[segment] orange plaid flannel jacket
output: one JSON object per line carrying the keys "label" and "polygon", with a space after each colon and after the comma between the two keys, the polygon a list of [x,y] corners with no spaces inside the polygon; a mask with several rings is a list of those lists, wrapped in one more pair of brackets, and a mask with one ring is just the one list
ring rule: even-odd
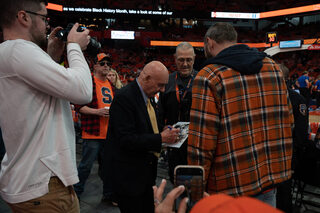
{"label": "orange plaid flannel jacket", "polygon": [[288,96],[287,88],[281,71],[272,59],[264,57],[262,70],[258,74],[244,75],[225,66],[210,64],[203,68],[198,74],[194,81],[192,93],[192,104],[190,116],[188,147],[188,164],[193,165],[203,165],[205,170],[207,189],[208,193],[223,193],[235,196],[246,195],[256,195],[265,189],[291,178],[292,138],[291,130],[293,123],[293,119],[291,106]]}

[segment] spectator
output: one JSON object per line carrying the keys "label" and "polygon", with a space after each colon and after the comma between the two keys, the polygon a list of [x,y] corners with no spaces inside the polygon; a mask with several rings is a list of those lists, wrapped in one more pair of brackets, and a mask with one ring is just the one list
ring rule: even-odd
{"label": "spectator", "polygon": [[257,213],[255,212],[264,213],[281,213],[283,212],[254,198],[243,196],[235,198],[224,194],[214,194],[199,201],[192,209],[190,213],[225,213],[229,212],[236,213]]}
{"label": "spectator", "polygon": [[[193,69],[195,59],[195,55],[194,50],[191,44],[187,42],[182,42],[177,46],[175,56],[174,54],[177,71],[170,74],[168,83],[165,88],[164,92],[160,94],[160,100],[159,105],[161,117],[161,122],[165,123],[165,125],[172,125],[179,121],[189,122],[192,95],[191,94],[193,81],[197,73],[197,71]],[[174,168],[178,165],[187,165],[187,142],[183,142],[185,143],[179,148],[168,148],[168,153],[169,173],[170,179],[173,184],[174,181]]]}
{"label": "spectator", "polygon": [[292,138],[291,129],[293,120],[291,112],[291,108],[286,85],[281,72],[275,62],[264,54],[243,44],[237,44],[237,34],[232,25],[225,23],[217,23],[208,29],[204,39],[204,48],[207,59],[205,65],[195,78],[192,93],[192,105],[190,115],[190,119],[188,147],[188,161],[190,165],[202,165],[205,169],[205,179],[209,194],[222,193],[234,196],[253,196],[275,207],[276,196],[276,185],[291,178]]}
{"label": "spectator", "polygon": [[[301,153],[305,150],[304,145],[308,140],[308,134],[309,122],[308,109],[305,98],[301,95],[290,88],[288,88],[289,96],[290,100],[292,104],[292,108],[294,117],[294,127],[292,132],[293,140],[293,149],[292,164],[292,168],[295,174],[301,174],[301,166],[302,162],[301,158],[302,154]],[[292,213],[292,195],[291,191],[292,183],[292,178],[280,184],[277,188],[277,201],[276,203],[278,208],[288,213]],[[289,76],[289,69],[281,63],[280,68],[282,71],[285,79],[288,80]]]}
{"label": "spectator", "polygon": [[[102,169],[102,161],[101,155],[107,133],[109,118],[109,108],[113,99],[113,94],[112,87],[107,77],[108,73],[110,72],[111,66],[110,57],[104,53],[99,53],[95,59],[95,63],[93,67],[93,98],[91,102],[85,105],[77,105],[75,109],[81,113],[81,123],[83,144],[82,145],[82,158],[78,166],[79,178],[80,182],[73,186],[79,198],[82,193],[83,193],[86,182],[89,176],[94,162],[97,158],[100,165],[99,169]],[[102,200],[117,205],[112,199],[112,192],[110,183],[103,181],[103,196]],[[107,174],[100,170],[100,174]],[[106,180],[102,177],[103,180]]]}
{"label": "spectator", "polygon": [[320,76],[318,76],[314,86],[315,86],[315,90],[314,88],[316,100],[317,109],[318,108],[320,107]]}
{"label": "spectator", "polygon": [[115,91],[122,88],[123,86],[120,80],[118,73],[115,71],[117,70],[111,69],[110,70],[108,73],[107,77],[111,83],[112,85],[112,87]]}
{"label": "spectator", "polygon": [[157,61],[152,61],[145,66],[139,77],[118,92],[114,99],[110,109],[110,119],[107,140],[111,147],[105,156],[110,155],[112,157],[110,161],[112,168],[112,181],[115,192],[119,200],[119,205],[121,212],[130,213],[147,213],[154,212],[154,202],[152,185],[155,185],[158,158],[162,143],[174,143],[177,139],[179,130],[174,128],[171,131],[168,127],[160,133],[155,112],[152,100],[156,93],[163,91],[168,81],[168,71],[164,65]]}
{"label": "spectator", "polygon": [[305,98],[307,102],[308,107],[310,103],[310,95],[311,97],[310,88],[310,83],[309,81],[310,79],[308,75],[308,71],[304,71],[302,76],[300,76],[296,82],[297,87],[298,86],[300,93]]}
{"label": "spectator", "polygon": [[[66,68],[56,63],[60,58],[64,50],[64,43],[54,36],[62,28],[55,28],[50,34],[47,42],[46,32],[48,28],[46,2],[41,0],[12,0],[10,1],[1,1],[0,6],[3,10],[0,14],[0,25],[3,31],[4,41],[0,46],[0,98],[1,102],[0,109],[0,124],[6,149],[6,154],[3,160],[0,175],[0,193],[2,197],[8,204],[13,212],[58,212],[62,211],[72,213],[79,212],[79,203],[74,191],[72,185],[78,182],[75,155],[75,136],[69,100],[80,105],[89,102],[92,97],[92,85],[89,68],[81,50],[86,48],[90,38],[88,29],[77,33],[78,24],[76,23],[70,31],[67,38],[67,52],[70,68]],[[47,54],[39,47],[47,44]]]}

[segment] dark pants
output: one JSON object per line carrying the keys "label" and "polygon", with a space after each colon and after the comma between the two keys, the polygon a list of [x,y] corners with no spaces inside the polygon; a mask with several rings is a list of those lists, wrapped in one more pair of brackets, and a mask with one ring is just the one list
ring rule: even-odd
{"label": "dark pants", "polygon": [[115,194],[113,193],[112,182],[112,174],[113,170],[111,166],[112,160],[111,156],[112,152],[112,150],[109,143],[106,140],[106,143],[104,143],[102,149],[100,161],[98,157],[99,165],[99,169],[98,173],[99,177],[103,180],[103,195],[105,200],[109,200],[117,203],[117,198]]}
{"label": "dark pants", "polygon": [[315,93],[316,99],[316,103],[317,107],[320,107],[320,92],[316,91]]}
{"label": "dark pants", "polygon": [[118,202],[120,203],[118,203],[121,213],[154,213],[154,202],[153,189],[151,185],[149,188],[148,186],[146,190],[142,195],[138,196],[134,196],[117,194]]}
{"label": "dark pants", "polygon": [[287,213],[291,213],[292,211],[292,195],[291,191],[292,183],[292,179],[290,179],[282,183],[277,187],[277,191],[276,198],[277,199],[276,203],[276,207],[281,210]]}
{"label": "dark pants", "polygon": [[304,97],[305,97],[307,105],[308,107],[310,103],[311,94],[309,88],[299,88],[300,94]]}
{"label": "dark pants", "polygon": [[168,161],[169,169],[168,171],[170,179],[171,182],[174,183],[174,170],[176,166],[181,165],[187,165],[187,143],[188,145],[187,139],[178,150],[178,148],[168,148]]}

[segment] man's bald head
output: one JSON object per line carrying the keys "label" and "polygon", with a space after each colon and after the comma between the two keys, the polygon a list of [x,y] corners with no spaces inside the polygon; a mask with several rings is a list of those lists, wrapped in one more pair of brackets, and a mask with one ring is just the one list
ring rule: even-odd
{"label": "man's bald head", "polygon": [[161,62],[157,61],[153,61],[147,64],[146,64],[139,76],[138,80],[142,88],[145,93],[149,98],[154,97],[155,94],[159,92],[163,92],[168,81],[169,74],[167,69]]}

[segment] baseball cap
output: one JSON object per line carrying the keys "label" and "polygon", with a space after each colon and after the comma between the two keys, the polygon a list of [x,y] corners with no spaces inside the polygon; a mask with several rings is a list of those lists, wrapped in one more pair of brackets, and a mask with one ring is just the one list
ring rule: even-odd
{"label": "baseball cap", "polygon": [[197,203],[195,205],[192,209],[190,213],[224,213],[228,212],[237,213],[258,213],[256,212],[263,213],[282,213],[282,211],[275,208],[257,199],[245,196],[234,198],[230,196],[223,194],[217,194],[204,198]]}
{"label": "baseball cap", "polygon": [[95,63],[99,62],[103,60],[105,60],[111,62],[111,57],[108,53],[108,55],[104,53],[99,53],[95,58]]}

